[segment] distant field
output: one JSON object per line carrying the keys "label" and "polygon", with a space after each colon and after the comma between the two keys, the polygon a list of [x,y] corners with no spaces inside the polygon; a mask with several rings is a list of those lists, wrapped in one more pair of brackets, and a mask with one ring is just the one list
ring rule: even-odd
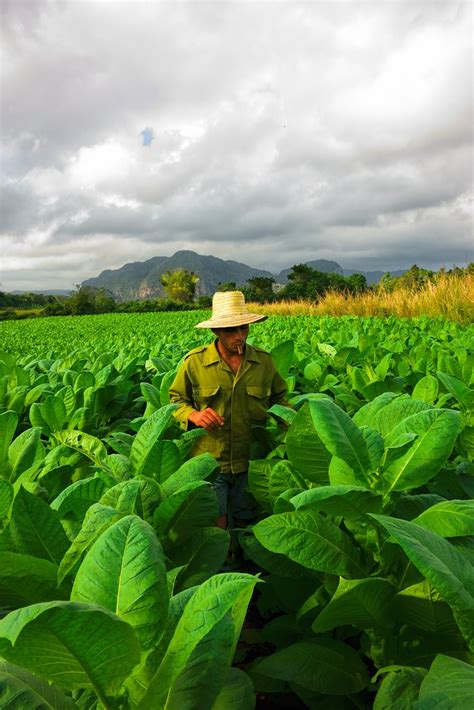
{"label": "distant field", "polygon": [[297,315],[308,314],[322,316],[361,316],[412,318],[427,316],[433,318],[441,317],[463,323],[474,323],[474,274],[465,274],[460,276],[441,276],[434,282],[430,282],[417,291],[410,288],[398,288],[392,292],[381,289],[355,295],[328,292],[317,302],[299,301],[279,302],[269,305],[251,304],[256,311],[284,315]]}

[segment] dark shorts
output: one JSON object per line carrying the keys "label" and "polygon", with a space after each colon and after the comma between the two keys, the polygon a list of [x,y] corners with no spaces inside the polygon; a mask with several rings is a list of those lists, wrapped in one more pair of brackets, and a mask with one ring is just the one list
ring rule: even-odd
{"label": "dark shorts", "polygon": [[254,498],[248,489],[248,476],[247,472],[234,474],[230,473],[221,473],[217,475],[213,485],[215,491],[218,499],[219,511],[219,515],[227,515],[229,519],[229,525],[233,521],[241,521],[250,522],[256,517],[257,511],[257,505]]}

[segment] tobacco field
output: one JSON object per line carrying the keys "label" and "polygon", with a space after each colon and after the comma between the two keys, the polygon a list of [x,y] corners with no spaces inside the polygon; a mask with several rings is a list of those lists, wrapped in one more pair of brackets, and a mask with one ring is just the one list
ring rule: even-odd
{"label": "tobacco field", "polygon": [[240,568],[224,571],[232,533],[216,528],[217,502],[212,487],[216,461],[209,455],[189,456],[200,430],[180,431],[167,390],[186,351],[211,339],[209,332],[192,329],[205,312],[43,318],[0,323],[0,708],[223,710],[262,708],[465,710],[474,704],[474,327],[434,319],[275,317],[252,327],[249,341],[272,352],[279,371],[288,382],[290,407],[274,406],[266,427],[256,428],[248,485],[262,511],[254,527],[231,531],[243,550]]}

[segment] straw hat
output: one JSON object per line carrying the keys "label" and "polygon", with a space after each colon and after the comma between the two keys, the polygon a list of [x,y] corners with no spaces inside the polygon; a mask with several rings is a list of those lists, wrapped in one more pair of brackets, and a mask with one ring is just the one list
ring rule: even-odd
{"label": "straw hat", "polygon": [[194,327],[201,328],[219,328],[234,327],[266,320],[267,316],[265,315],[249,313],[246,306],[244,296],[241,291],[229,291],[227,292],[216,292],[213,297],[212,304],[212,315],[210,320],[204,321],[199,323]]}

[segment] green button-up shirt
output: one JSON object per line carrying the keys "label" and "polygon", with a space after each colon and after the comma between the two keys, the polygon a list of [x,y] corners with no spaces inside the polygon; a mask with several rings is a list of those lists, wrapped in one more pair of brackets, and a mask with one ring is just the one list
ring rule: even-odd
{"label": "green button-up shirt", "polygon": [[180,405],[174,414],[185,430],[189,427],[188,414],[210,407],[223,417],[225,422],[222,428],[198,439],[193,451],[194,456],[208,451],[217,459],[222,473],[238,473],[246,471],[248,467],[250,445],[252,440],[251,424],[263,424],[268,417],[267,409],[274,404],[284,402],[287,389],[285,381],[279,374],[269,353],[259,348],[247,344],[239,370],[236,375],[220,356],[215,342],[210,345],[196,348],[187,354],[169,390],[170,401]]}

